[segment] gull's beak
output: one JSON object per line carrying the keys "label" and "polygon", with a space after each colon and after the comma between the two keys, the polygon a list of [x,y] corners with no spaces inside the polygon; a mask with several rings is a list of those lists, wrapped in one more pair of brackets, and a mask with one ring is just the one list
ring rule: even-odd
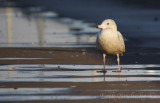
{"label": "gull's beak", "polygon": [[98,25],[97,28],[102,28],[103,26],[102,25]]}

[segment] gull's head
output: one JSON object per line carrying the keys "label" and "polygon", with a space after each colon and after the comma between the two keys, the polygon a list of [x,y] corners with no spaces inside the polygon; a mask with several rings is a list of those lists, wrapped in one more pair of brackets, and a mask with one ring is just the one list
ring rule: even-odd
{"label": "gull's head", "polygon": [[105,29],[109,28],[112,29],[117,30],[117,26],[114,20],[110,19],[107,19],[103,21],[102,24],[97,26],[97,28]]}

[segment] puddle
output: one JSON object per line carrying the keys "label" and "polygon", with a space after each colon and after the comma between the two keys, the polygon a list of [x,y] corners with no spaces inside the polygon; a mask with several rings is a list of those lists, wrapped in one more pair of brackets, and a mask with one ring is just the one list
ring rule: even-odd
{"label": "puddle", "polygon": [[[27,64],[19,65],[15,64],[17,65],[0,65],[0,70],[8,70],[8,66],[13,66],[11,67],[15,69],[13,70],[24,69],[22,70],[29,69],[41,69],[39,68],[44,69],[58,69],[56,68],[61,69],[76,69],[74,70],[78,69],[83,70],[88,69],[86,70],[92,69],[90,70],[95,69],[95,70],[98,69],[102,69],[103,67],[103,65],[67,65],[63,64],[59,65],[53,64],[55,65],[49,64],[45,64],[45,66],[44,66],[41,64]],[[135,64],[131,65],[133,64],[130,64],[126,65],[121,65],[122,70],[143,70],[149,68],[157,68],[157,70],[159,70],[158,67],[160,67],[160,64]],[[106,65],[106,70],[118,69],[116,68],[119,66],[115,65]],[[45,59],[47,58],[43,58],[42,59]],[[47,59],[51,59],[49,58],[48,58]],[[36,59],[35,57],[34,59]],[[38,58],[40,59],[42,58],[40,58]]]}
{"label": "puddle", "polygon": [[40,101],[38,100],[45,101],[51,101],[51,100],[53,101],[62,100],[60,101],[65,100],[89,100],[93,99],[91,100],[98,99],[159,99],[160,97],[160,95],[101,95],[103,96],[97,95],[61,95],[59,96],[55,95],[57,96],[53,95],[49,95],[45,96],[2,96],[0,97],[0,101]]}
{"label": "puddle", "polygon": [[97,91],[104,92],[122,92],[120,91],[125,92],[132,92],[132,91],[145,92],[156,91],[160,91],[159,89],[154,89],[148,90],[150,89],[146,90],[117,90],[113,89],[115,90],[75,90],[78,91],[89,91],[93,92]]}
{"label": "puddle", "polygon": [[40,95],[45,94],[58,94],[62,93],[60,94],[65,93],[71,93],[71,88],[15,88],[17,89],[13,88],[0,88],[0,95],[2,96],[9,95],[7,96],[12,95],[22,95],[20,94],[26,95],[30,94],[31,95],[42,94]]}
{"label": "puddle", "polygon": [[58,100],[85,100],[94,99],[98,99],[99,96],[96,96],[92,95],[94,96],[79,95],[81,96],[77,95],[78,96],[74,95],[66,95],[62,96],[64,95],[57,96],[53,96],[55,95],[51,96],[50,95],[48,96],[8,96],[2,97],[4,96],[0,97],[0,101],[36,101],[40,100],[44,101],[47,100],[48,101],[53,100],[51,101],[55,100],[53,101]]}
{"label": "puddle", "polygon": [[104,99],[147,99],[145,98],[154,99],[159,99],[160,97],[160,95],[106,95],[105,97],[105,95],[101,97]]}
{"label": "puddle", "polygon": [[53,82],[92,82],[111,81],[159,81],[160,75],[159,76],[160,71],[159,69],[149,70],[146,69],[149,68],[156,68],[160,67],[160,65],[159,64],[153,65],[155,64],[146,65],[141,64],[143,65],[138,64],[140,65],[121,65],[122,69],[122,72],[120,73],[113,72],[111,71],[117,69],[117,65],[107,65],[106,68],[107,72],[108,73],[104,74],[100,72],[96,72],[99,71],[104,66],[100,65],[1,65],[0,68],[0,73],[1,77],[0,78],[0,82],[23,82],[21,81],[28,82]]}

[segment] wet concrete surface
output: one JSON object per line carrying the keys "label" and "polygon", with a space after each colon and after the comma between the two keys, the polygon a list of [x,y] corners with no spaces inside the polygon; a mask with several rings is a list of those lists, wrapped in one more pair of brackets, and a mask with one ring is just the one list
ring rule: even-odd
{"label": "wet concrete surface", "polygon": [[[160,51],[158,39],[160,37],[155,35],[159,31],[149,30],[151,34],[155,34],[152,39],[150,35],[142,40],[137,37],[132,35],[130,36],[124,35],[126,46],[126,53],[120,57],[121,61],[121,65],[122,73],[111,72],[117,68],[116,56],[107,56],[106,68],[107,72],[103,73],[102,53],[96,49],[95,44],[96,36],[99,31],[96,27],[96,23],[89,23],[79,20],[58,16],[58,14],[52,11],[43,10],[41,7],[29,7],[25,8],[11,7],[0,7],[0,102],[5,103],[89,103],[87,102],[95,103],[99,102],[102,103],[107,102],[132,103],[139,102],[144,103],[159,102],[160,96],[160,57]],[[145,31],[140,32],[140,30],[134,34],[139,35],[139,33],[144,34]],[[156,25],[150,21],[151,26]],[[152,16],[157,13],[156,9]],[[132,25],[134,32],[135,30],[134,25]],[[127,22],[124,26],[131,23]],[[131,33],[130,28],[127,32]],[[143,19],[140,24],[144,23]],[[138,37],[142,37],[145,35],[141,35]],[[139,10],[138,14],[142,12]],[[144,15],[147,13],[143,11]],[[159,26],[159,23],[155,24]]]}

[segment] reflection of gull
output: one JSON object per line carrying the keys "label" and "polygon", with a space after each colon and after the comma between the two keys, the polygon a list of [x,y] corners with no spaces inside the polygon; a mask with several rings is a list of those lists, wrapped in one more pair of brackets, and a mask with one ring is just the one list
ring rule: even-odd
{"label": "reflection of gull", "polygon": [[118,55],[117,56],[118,66],[118,70],[115,72],[119,72],[121,71],[120,68],[120,64],[119,53],[121,56],[124,51],[125,53],[125,46],[123,38],[120,32],[118,31],[117,30],[117,26],[115,22],[113,21],[115,20],[108,19],[106,20],[104,20],[101,25],[98,25],[98,28],[101,28],[102,30],[100,34],[99,36],[98,34],[97,41],[97,48],[103,52],[103,56],[104,68],[105,70],[105,58],[106,54]]}

